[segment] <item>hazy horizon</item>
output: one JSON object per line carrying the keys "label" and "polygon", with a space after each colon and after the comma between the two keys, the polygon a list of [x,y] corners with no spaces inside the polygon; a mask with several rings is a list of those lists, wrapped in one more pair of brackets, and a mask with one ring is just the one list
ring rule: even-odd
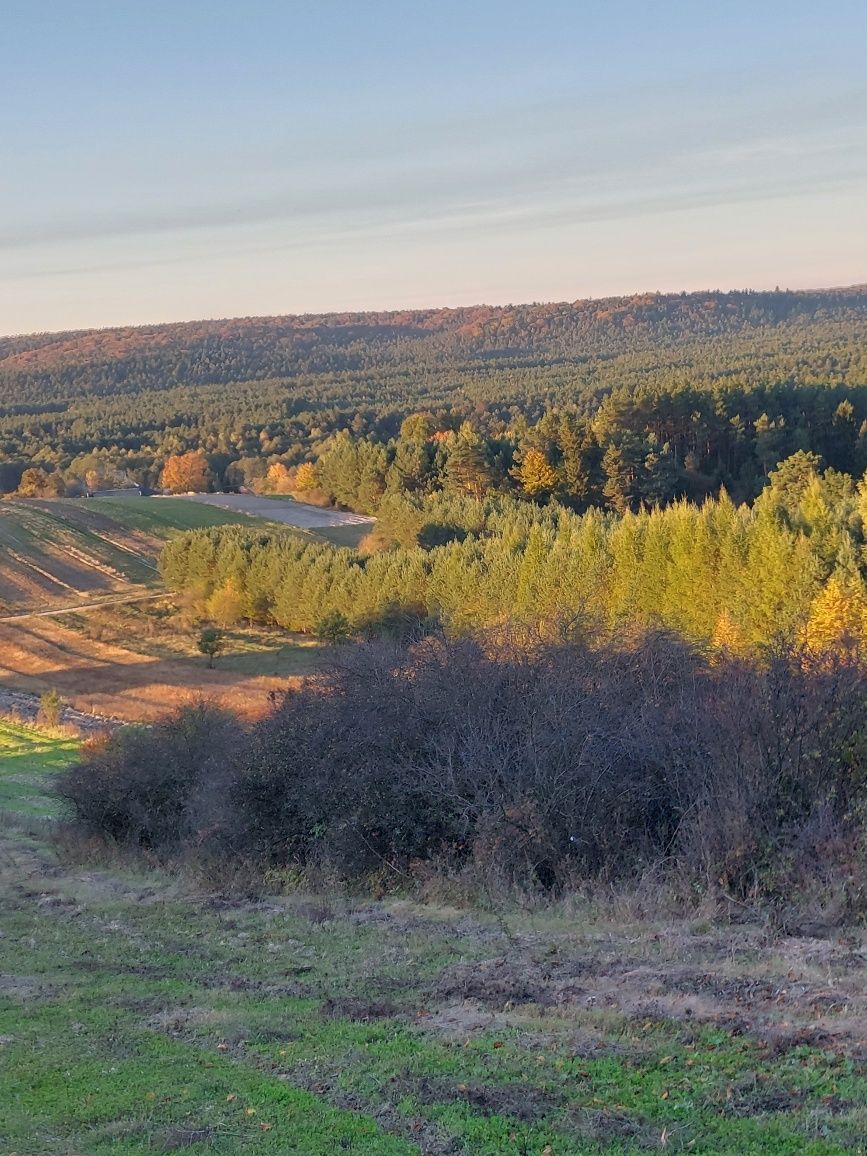
{"label": "hazy horizon", "polygon": [[385,0],[363,7],[335,0],[312,7],[257,0],[242,8],[222,0],[139,6],[85,0],[70,9],[51,0],[13,1],[4,16],[0,117],[11,162],[0,185],[0,331],[7,334],[169,323],[194,319],[572,300],[657,292],[846,286],[867,276],[867,82],[863,69],[867,7],[845,0],[825,14],[803,0],[754,6],[738,0],[715,12],[677,0],[650,7],[627,0],[616,14],[560,0],[538,5],[445,2],[429,12]]}
{"label": "hazy horizon", "polygon": [[577,304],[581,302],[638,298],[653,295],[661,297],[726,293],[828,293],[867,290],[867,282],[856,281],[845,284],[832,285],[756,287],[752,286],[710,287],[706,286],[690,289],[642,289],[589,296],[525,300],[515,299],[501,302],[489,301],[462,301],[404,306],[399,305],[379,307],[311,310],[297,310],[281,312],[247,313],[143,320],[57,329],[0,332],[0,339],[24,338],[49,333],[84,332],[111,329],[150,328],[238,321],[250,321],[286,317],[326,316],[348,314],[372,314],[488,308],[494,309]]}

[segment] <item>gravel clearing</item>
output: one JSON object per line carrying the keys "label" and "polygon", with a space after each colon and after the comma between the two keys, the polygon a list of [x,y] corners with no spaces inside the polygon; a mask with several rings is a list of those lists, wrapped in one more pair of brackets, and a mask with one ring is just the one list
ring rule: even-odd
{"label": "gravel clearing", "polygon": [[355,525],[373,525],[375,518],[355,513],[322,508],[290,500],[269,498],[250,494],[196,494],[182,495],[185,500],[209,505],[247,515],[304,529],[313,529],[329,527]]}

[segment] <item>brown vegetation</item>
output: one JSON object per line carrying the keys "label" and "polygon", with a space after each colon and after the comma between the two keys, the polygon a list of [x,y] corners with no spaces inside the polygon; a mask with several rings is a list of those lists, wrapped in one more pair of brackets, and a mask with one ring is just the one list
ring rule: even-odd
{"label": "brown vegetation", "polygon": [[246,733],[225,716],[198,705],[165,720],[152,737],[118,735],[108,748],[69,773],[64,789],[85,828],[165,855],[196,845],[206,857],[268,867],[324,868],[348,878],[383,872],[404,884],[428,881],[436,870],[485,893],[564,893],[589,884],[624,885],[653,875],[685,900],[768,905],[789,925],[808,916],[832,925],[864,913],[867,888],[861,857],[864,843],[864,673],[844,661],[808,667],[798,653],[772,656],[763,668],[725,659],[712,664],[671,637],[656,635],[618,647],[578,644],[525,647],[431,638],[407,650],[379,644],[348,649],[333,670],[301,687]]}
{"label": "brown vegetation", "polygon": [[[38,695],[55,687],[66,702],[81,711],[136,721],[150,721],[176,706],[178,701],[204,694],[246,717],[255,717],[269,708],[269,694],[281,693],[298,679],[207,668],[203,659],[137,653],[118,644],[91,639],[53,618],[40,618],[0,624],[0,683],[11,689]],[[267,670],[267,658],[263,656],[262,667]]]}

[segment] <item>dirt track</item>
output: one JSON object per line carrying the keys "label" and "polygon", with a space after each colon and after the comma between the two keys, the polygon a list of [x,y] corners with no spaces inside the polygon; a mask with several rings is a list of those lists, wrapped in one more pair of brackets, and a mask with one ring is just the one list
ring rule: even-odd
{"label": "dirt track", "polygon": [[26,611],[0,617],[0,622],[12,622],[24,619],[44,617],[56,617],[71,613],[79,613],[112,606],[166,598],[171,597],[165,591],[124,595],[92,602],[46,610]]}

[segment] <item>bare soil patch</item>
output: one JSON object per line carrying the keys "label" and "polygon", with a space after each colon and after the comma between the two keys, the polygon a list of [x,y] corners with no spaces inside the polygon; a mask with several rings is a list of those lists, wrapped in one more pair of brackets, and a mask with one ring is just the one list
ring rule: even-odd
{"label": "bare soil patch", "polygon": [[390,1097],[398,1100],[407,1095],[424,1104],[465,1102],[481,1115],[502,1115],[522,1122],[538,1120],[562,1110],[562,1103],[558,1098],[530,1085],[517,1082],[499,1085],[457,1082],[441,1077],[420,1076],[415,1079],[395,1079],[389,1087]]}
{"label": "bare soil patch", "polygon": [[207,668],[204,661],[147,655],[87,637],[62,625],[60,620],[47,618],[0,624],[0,684],[10,690],[36,695],[55,688],[69,705],[85,714],[107,716],[132,721],[150,721],[188,699],[202,694],[250,718],[268,710],[270,693],[281,693],[298,679]]}
{"label": "bare soil patch", "polygon": [[[808,941],[781,942],[776,952],[762,956],[748,939],[738,943],[738,932],[733,929],[728,962],[717,971],[684,966],[676,956],[640,962],[592,951],[576,958],[563,952],[540,963],[528,947],[509,956],[447,966],[433,985],[431,1013],[423,1023],[447,1033],[485,1031],[494,1023],[523,1022],[527,1006],[564,1024],[578,1011],[611,1011],[635,1021],[675,1020],[685,1024],[717,1024],[736,1034],[749,1034],[773,1054],[804,1045],[841,1048],[867,1055],[867,993],[864,944],[856,951],[849,942]],[[802,960],[800,968],[790,966],[794,955]]]}
{"label": "bare soil patch", "polygon": [[378,1019],[390,1018],[401,1014],[401,1009],[393,1002],[386,1000],[377,1000],[371,1001],[354,998],[341,998],[333,999],[329,998],[324,1001],[320,1009],[320,1014],[325,1018],[346,1018],[359,1022],[368,1022]]}

